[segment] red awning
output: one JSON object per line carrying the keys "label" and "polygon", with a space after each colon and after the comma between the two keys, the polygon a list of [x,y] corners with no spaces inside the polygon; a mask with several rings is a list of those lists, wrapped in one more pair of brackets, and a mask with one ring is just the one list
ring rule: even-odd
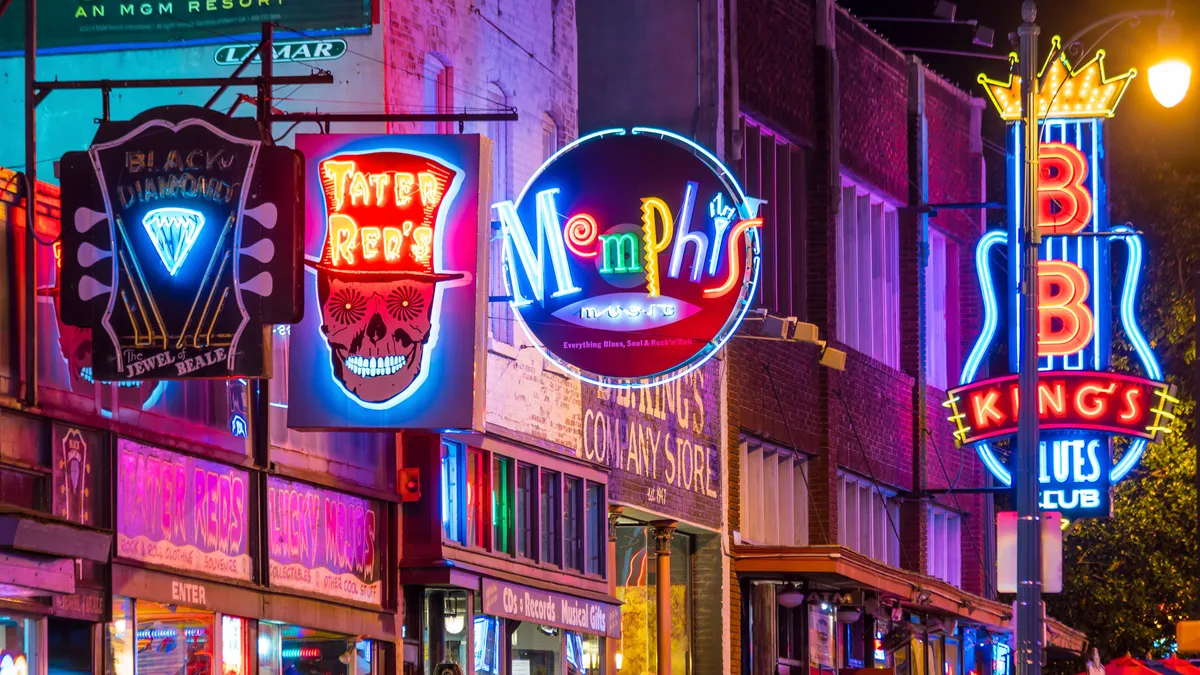
{"label": "red awning", "polygon": [[1158,662],[1181,675],[1200,675],[1200,668],[1183,659],[1175,656],[1169,657]]}
{"label": "red awning", "polygon": [[1104,666],[1106,675],[1155,675],[1156,672],[1141,661],[1128,655],[1126,655],[1113,660]]}

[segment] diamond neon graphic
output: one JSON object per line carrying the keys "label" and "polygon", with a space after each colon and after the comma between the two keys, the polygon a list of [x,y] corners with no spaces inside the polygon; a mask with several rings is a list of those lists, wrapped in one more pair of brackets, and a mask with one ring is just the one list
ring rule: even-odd
{"label": "diamond neon graphic", "polygon": [[186,259],[196,241],[206,222],[204,216],[195,210],[175,207],[168,207],[151,210],[143,217],[142,223],[164,265],[173,277]]}

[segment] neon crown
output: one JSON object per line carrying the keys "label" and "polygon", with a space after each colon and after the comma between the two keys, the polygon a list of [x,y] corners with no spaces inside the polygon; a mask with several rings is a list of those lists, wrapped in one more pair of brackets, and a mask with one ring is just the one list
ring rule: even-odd
{"label": "neon crown", "polygon": [[[1039,94],[1039,118],[1054,117],[1058,118],[1113,117],[1117,106],[1131,80],[1138,72],[1134,68],[1110,79],[1106,75],[1104,64],[1105,50],[1098,50],[1091,60],[1078,69],[1072,69],[1059,36],[1053,36],[1050,54],[1038,75],[1043,87]],[[1007,82],[992,80],[982,73],[978,78],[1004,121],[1021,121],[1021,79],[1010,71]],[[1009,53],[1010,67],[1018,63],[1017,53]]]}

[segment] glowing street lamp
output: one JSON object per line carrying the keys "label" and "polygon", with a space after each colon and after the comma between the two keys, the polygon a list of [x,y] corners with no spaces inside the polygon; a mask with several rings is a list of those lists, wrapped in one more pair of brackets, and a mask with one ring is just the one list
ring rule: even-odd
{"label": "glowing street lamp", "polygon": [[1167,108],[1172,108],[1182,101],[1186,94],[1190,85],[1191,69],[1189,65],[1178,57],[1178,46],[1180,39],[1180,29],[1178,23],[1169,15],[1159,27],[1159,44],[1162,60],[1148,69],[1149,83],[1152,94],[1161,105]]}

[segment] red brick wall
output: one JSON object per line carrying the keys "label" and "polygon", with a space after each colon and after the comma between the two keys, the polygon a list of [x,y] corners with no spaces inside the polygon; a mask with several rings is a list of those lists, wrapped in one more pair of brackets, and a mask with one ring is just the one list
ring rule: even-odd
{"label": "red brick wall", "polygon": [[813,27],[814,11],[812,0],[741,0],[737,5],[738,35],[738,62],[741,102],[744,109],[758,113],[776,122],[783,130],[802,141],[812,141],[816,128],[813,100],[815,70],[814,51],[816,47]]}
{"label": "red brick wall", "polygon": [[842,169],[899,201],[907,201],[907,66],[903,54],[885,42],[868,28],[842,11],[837,12],[837,55],[839,63],[839,86],[841,121],[841,159]]}
{"label": "red brick wall", "polygon": [[[916,331],[914,289],[918,287],[916,217],[901,217],[901,269],[907,319],[901,343],[903,370],[893,369],[850,349],[845,373],[820,367],[815,346],[735,339],[729,348],[729,479],[730,531],[740,530],[740,431],[815,455],[809,466],[811,542],[837,541],[837,471],[841,469],[878,480],[901,493],[923,487],[975,487],[986,483],[986,473],[974,452],[955,448],[942,404],[944,392],[928,388],[925,399],[926,433],[916,428],[916,368],[920,337]],[[818,324],[823,337],[832,335],[834,326],[836,215],[830,205],[828,131],[831,127],[825,112],[825,55],[814,41],[815,5],[797,0],[749,0],[738,4],[741,101],[768,129],[813,143],[808,155],[808,199],[809,320]],[[908,132],[909,66],[904,56],[842,10],[836,10],[837,87],[840,122],[840,170],[905,205],[909,201]],[[977,130],[972,130],[974,100],[933,74],[925,72],[930,203],[983,201]],[[958,246],[960,305],[955,335],[964,356],[979,328],[978,291],[973,268],[974,246],[981,232],[979,210],[944,212],[934,221]],[[964,589],[983,592],[983,518],[987,496],[940,497],[937,502],[964,512],[962,563]],[[909,499],[902,510],[902,566],[924,572],[924,522],[925,504]],[[739,589],[733,585],[734,673],[740,668]]]}

